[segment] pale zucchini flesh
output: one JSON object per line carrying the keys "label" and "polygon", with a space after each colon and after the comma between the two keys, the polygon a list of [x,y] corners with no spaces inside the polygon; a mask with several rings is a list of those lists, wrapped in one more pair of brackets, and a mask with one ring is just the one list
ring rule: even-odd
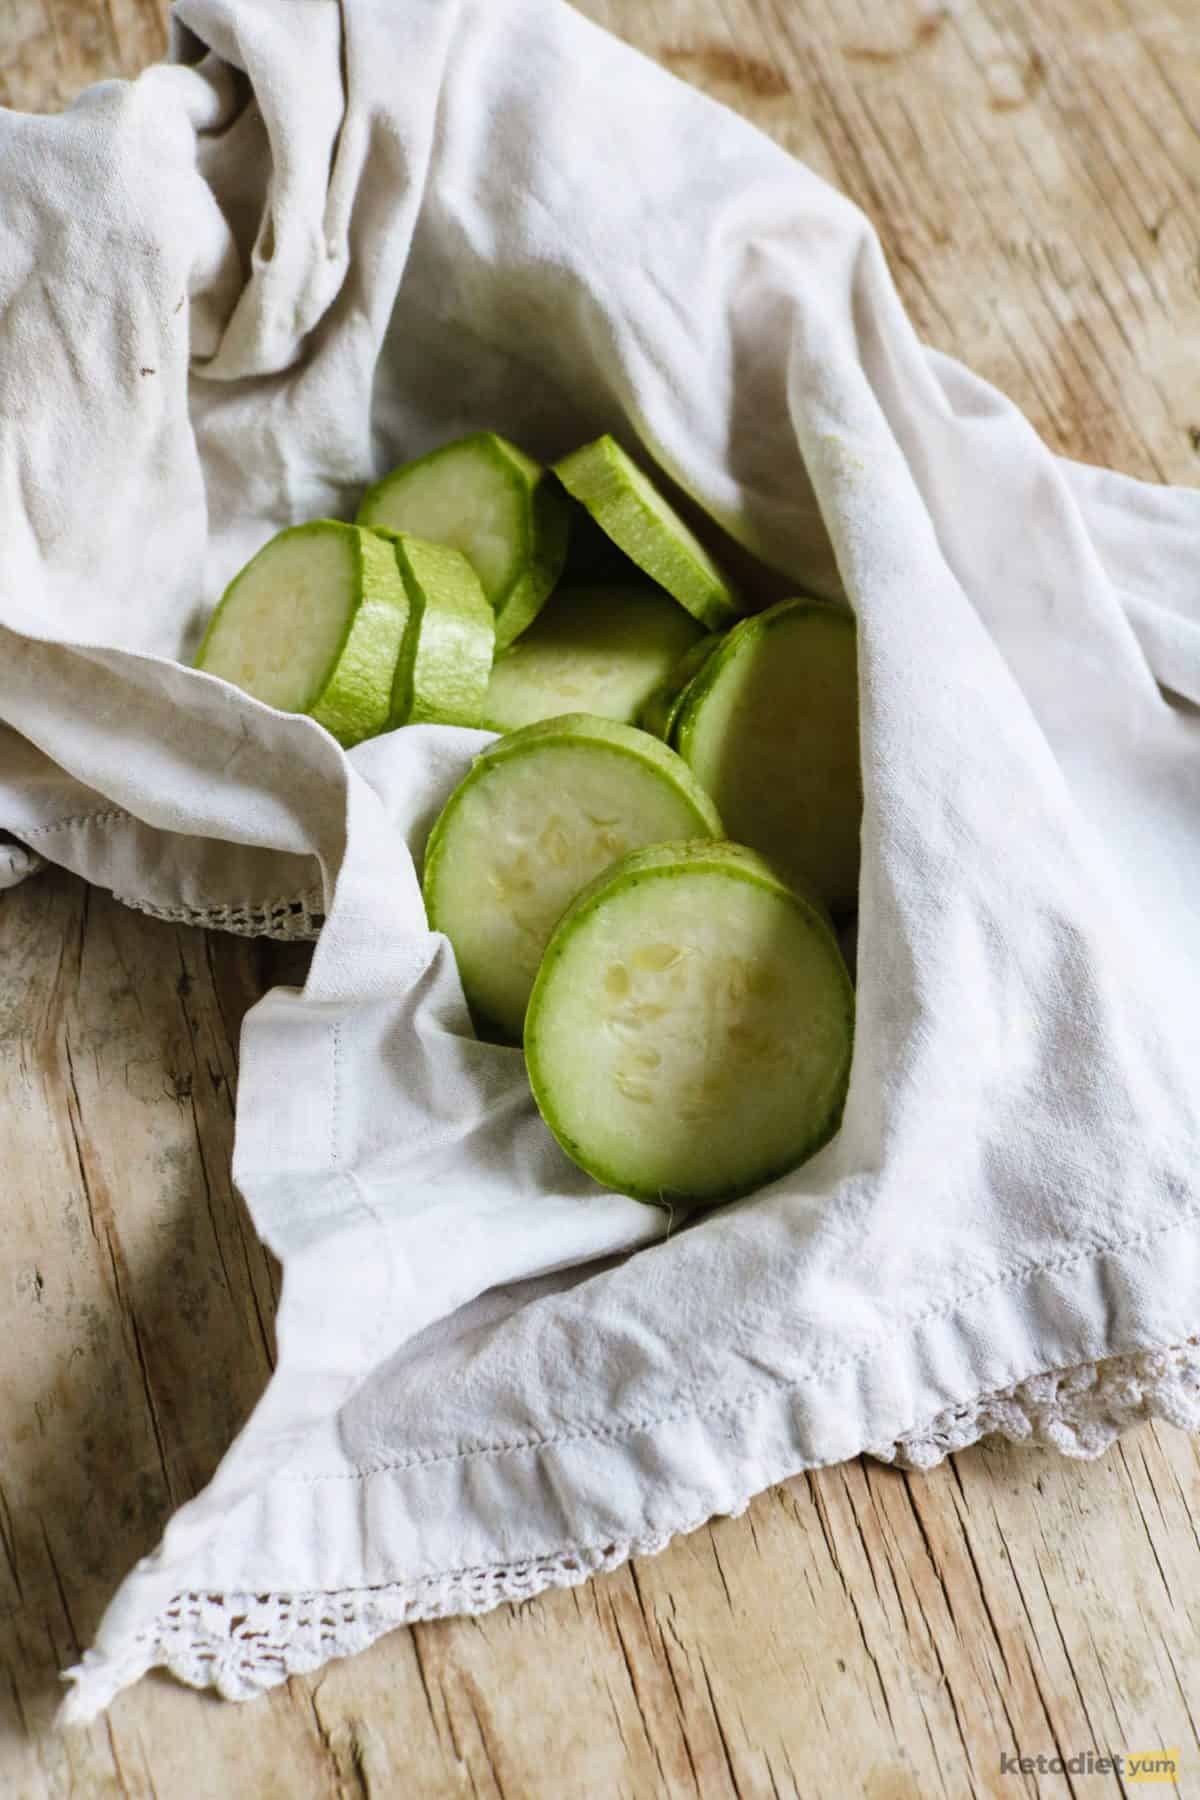
{"label": "pale zucchini flesh", "polygon": [[611,436],[603,436],[556,463],[553,468],[561,483],[630,560],[711,631],[731,625],[741,609],[733,584],[673,506]]}
{"label": "pale zucchini flesh", "polygon": [[196,659],[196,666],[227,680],[279,710],[311,714],[347,746],[383,730],[389,718],[394,671],[409,617],[407,592],[390,549],[372,534],[338,521],[317,521],[278,533],[235,577],[219,604]]}
{"label": "pale zucchini flesh", "polygon": [[603,869],[630,850],[653,843],[715,836],[721,830],[717,812],[677,756],[656,740],[630,726],[588,715],[567,715],[507,735],[482,754],[447,803],[428,842],[423,889],[431,928],[450,938],[467,999],[481,1029],[519,1042],[526,1005],[545,945],[559,917],[577,893]]}
{"label": "pale zucchini flesh", "polygon": [[548,1126],[573,1160],[608,1188],[667,1205],[713,1202],[751,1191],[795,1167],[828,1141],[840,1121],[849,1074],[853,1033],[853,991],[835,939],[821,911],[791,889],[757,856],[734,844],[716,843],[657,846],[616,863],[580,894],[553,931],[528,1004],[523,1042],[534,1096]]}
{"label": "pale zucchini flesh", "polygon": [[645,585],[560,588],[532,626],[496,660],[482,713],[485,726],[503,732],[564,713],[582,711],[633,724],[647,699],[701,633],[696,621],[662,590]]}
{"label": "pale zucchini flesh", "polygon": [[835,914],[854,908],[857,899],[862,801],[858,725],[856,638],[853,614],[844,605],[800,598],[784,602],[737,625],[691,683],[675,728],[675,745],[715,802],[730,836],[765,855],[789,879],[814,890]]}
{"label": "pale zucchini flesh", "polygon": [[483,432],[445,445],[392,471],[366,493],[358,513],[359,524],[401,532],[456,549],[471,562],[494,613],[497,646],[504,647],[532,622],[561,574],[567,548],[568,502],[543,468],[498,434]]}

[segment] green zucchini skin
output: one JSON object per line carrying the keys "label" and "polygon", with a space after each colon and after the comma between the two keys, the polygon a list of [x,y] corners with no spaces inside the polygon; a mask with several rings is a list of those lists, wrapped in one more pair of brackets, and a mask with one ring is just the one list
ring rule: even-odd
{"label": "green zucchini skin", "polygon": [[640,726],[670,745],[674,745],[675,729],[691,685],[723,639],[720,633],[708,633],[692,645],[644,704],[637,721]]}
{"label": "green zucchini skin", "polygon": [[560,482],[626,556],[710,631],[723,629],[734,622],[744,608],[734,585],[669,502],[614,438],[607,434],[578,449],[552,466]]}
{"label": "green zucchini skin", "polygon": [[411,614],[393,679],[389,727],[429,722],[478,728],[494,658],[495,617],[468,558],[451,548],[376,526],[369,531],[390,544],[408,595]]}

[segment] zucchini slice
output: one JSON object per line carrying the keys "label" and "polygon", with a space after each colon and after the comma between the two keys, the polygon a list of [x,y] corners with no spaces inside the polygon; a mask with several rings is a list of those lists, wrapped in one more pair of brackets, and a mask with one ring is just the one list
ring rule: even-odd
{"label": "zucchini slice", "polygon": [[196,658],[196,667],[229,681],[280,711],[311,714],[347,747],[383,730],[389,720],[393,680],[410,613],[407,591],[391,548],[371,533],[337,521],[323,520],[287,529],[268,542],[232,581],[215,613]]}
{"label": "zucchini slice", "polygon": [[359,509],[358,524],[406,533],[459,550],[472,564],[495,614],[496,647],[503,648],[531,623],[557,582],[566,556],[569,508],[566,498],[544,469],[512,444],[494,433],[483,432],[452,442],[392,471],[366,493]]}
{"label": "zucchini slice", "polygon": [[496,621],[472,566],[458,551],[405,534],[374,528],[375,535],[387,540],[392,546],[408,594],[411,616],[394,675],[390,724],[433,722],[479,728],[492,665]]}
{"label": "zucchini slice", "polygon": [[790,889],[760,857],[738,845],[715,842],[660,846],[631,854],[606,871],[578,896],[553,931],[528,1006],[523,1043],[535,1099],[548,1126],[572,1160],[605,1185],[634,1197],[669,1205],[726,1200],[761,1186],[805,1161],[832,1136],[840,1120],[848,1082],[853,1038],[853,992],[835,937],[820,908]]}
{"label": "zucchini slice", "polygon": [[855,618],[842,604],[797,597],[743,621],[731,631],[689,686],[675,728],[675,745],[715,802],[730,835],[760,852],[790,880],[815,891],[834,913],[846,912],[857,904],[862,802],[859,746]]}
{"label": "zucchini slice", "polygon": [[730,625],[741,610],[732,584],[674,508],[612,437],[605,435],[554,464],[554,472],[572,497],[582,504],[605,533],[639,567],[710,631]]}
{"label": "zucchini slice", "polygon": [[607,866],[632,849],[660,842],[716,836],[721,828],[716,811],[678,756],[657,740],[628,725],[583,713],[538,722],[498,740],[479,756],[442,811],[427,845],[423,890],[430,927],[451,939],[467,1001],[481,1029],[519,1042],[528,998],[549,933],[575,894]]}

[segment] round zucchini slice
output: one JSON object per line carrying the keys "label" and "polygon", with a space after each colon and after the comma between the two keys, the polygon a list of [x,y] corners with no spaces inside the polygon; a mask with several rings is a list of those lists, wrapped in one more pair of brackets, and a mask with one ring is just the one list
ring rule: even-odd
{"label": "round zucchini slice", "polygon": [[407,592],[391,548],[375,535],[339,521],[323,520],[287,529],[267,543],[232,581],[215,613],[196,659],[196,667],[227,680],[280,711],[310,714],[347,747],[383,730],[389,721],[394,674],[411,613]]}
{"label": "round zucchini slice", "polygon": [[622,859],[581,892],[552,934],[529,1002],[523,1038],[533,1094],[547,1124],[570,1158],[600,1182],[622,1193],[664,1205],[711,1203],[752,1191],[799,1165],[829,1140],[840,1122],[848,1082],[853,1038],[853,992],[836,940],[822,909],[794,891],[755,852],[720,841],[654,847]]}
{"label": "round zucchini slice", "polygon": [[677,755],[636,727],[577,713],[540,722],[498,740],[480,755],[447,803],[429,839],[424,870],[424,893],[430,926],[450,938],[468,1003],[481,1030],[519,1042],[530,991],[550,932],[575,895],[603,869],[630,850],[650,844],[718,835],[721,827],[715,808]]}
{"label": "round zucchini slice", "polygon": [[358,524],[389,529],[455,548],[471,562],[495,613],[496,648],[503,648],[533,621],[559,578],[567,552],[569,506],[565,495],[542,467],[498,434],[481,432],[441,447],[392,471],[366,493],[358,512]]}
{"label": "round zucchini slice", "polygon": [[733,585],[680,515],[618,443],[607,434],[577,450],[554,465],[554,472],[570,495],[584,506],[595,522],[630,559],[708,629],[718,630],[732,623],[741,610]]}

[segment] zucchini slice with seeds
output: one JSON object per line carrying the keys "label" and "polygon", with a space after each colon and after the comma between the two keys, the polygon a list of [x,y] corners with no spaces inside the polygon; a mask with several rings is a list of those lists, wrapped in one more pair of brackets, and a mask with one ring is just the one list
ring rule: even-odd
{"label": "zucchini slice with seeds", "polygon": [[423,886],[430,927],[451,939],[468,1004],[481,1028],[519,1042],[528,997],[550,932],[577,892],[607,866],[634,848],[662,842],[716,836],[721,828],[715,809],[678,756],[651,736],[623,723],[576,713],[537,723],[498,740],[479,756],[442,811],[427,846]]}
{"label": "zucchini slice with seeds", "polygon": [[529,1001],[523,1040],[533,1092],[543,1118],[568,1155],[602,1184],[634,1197],[669,1205],[717,1202],[758,1188],[805,1161],[832,1136],[840,1120],[848,1082],[853,1038],[853,992],[835,937],[821,909],[788,887],[761,857],[739,846],[715,842],[660,846],[631,854],[607,870],[579,895],[554,929]]}

